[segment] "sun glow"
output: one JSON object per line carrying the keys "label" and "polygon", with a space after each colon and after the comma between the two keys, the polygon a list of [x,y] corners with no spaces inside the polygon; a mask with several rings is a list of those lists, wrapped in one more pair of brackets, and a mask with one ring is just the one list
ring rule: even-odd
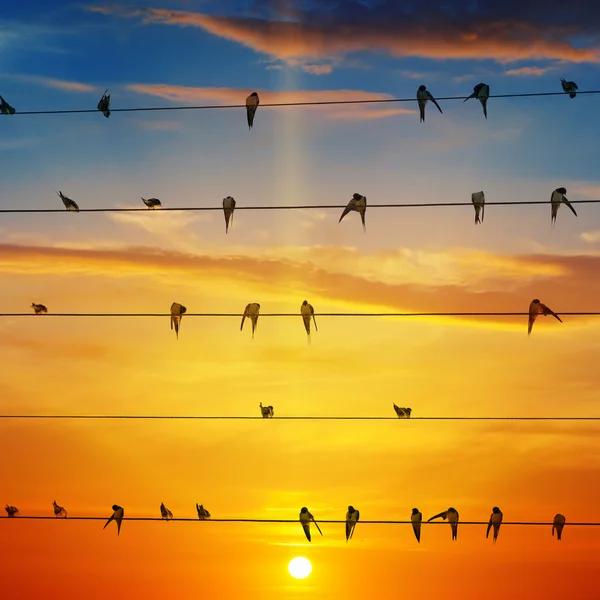
{"label": "sun glow", "polygon": [[310,561],[306,558],[302,557],[295,557],[289,562],[288,566],[288,570],[291,576],[297,579],[303,579],[307,577],[311,574],[312,570],[312,565]]}

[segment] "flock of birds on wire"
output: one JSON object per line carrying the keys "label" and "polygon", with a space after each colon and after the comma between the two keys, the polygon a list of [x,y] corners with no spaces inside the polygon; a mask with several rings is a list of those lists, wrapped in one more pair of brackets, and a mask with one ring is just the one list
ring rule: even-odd
{"label": "flock of birds on wire", "polygon": [[[439,518],[447,520],[451,528],[452,542],[457,540],[459,517],[458,511],[453,506],[429,518],[427,523]],[[299,514],[299,519],[307,540],[311,542],[311,534],[310,523],[314,524],[321,536],[324,536],[314,517],[307,507],[302,507]],[[494,506],[486,529],[486,540],[493,527],[493,543],[497,540],[504,515],[498,507]],[[345,527],[346,543],[352,538],[355,527],[360,517],[360,511],[352,506],[349,506],[345,518]],[[420,543],[421,535],[422,514],[417,508],[413,508],[410,519],[417,542]],[[114,520],[117,525],[119,536],[124,513],[124,508],[116,504],[112,506],[113,513],[106,522],[103,529]],[[563,528],[566,522],[565,516],[559,513],[554,516],[552,527],[552,535],[556,534],[560,542]],[[201,504],[195,503],[199,521],[212,518],[210,512]],[[53,501],[54,517],[67,518],[67,510]],[[160,508],[161,518],[166,521],[173,519],[173,513],[161,503]],[[5,509],[9,517],[14,517],[20,514],[17,507],[6,504]]]}
{"label": "flock of birds on wire", "polygon": [[[528,317],[528,335],[531,334],[534,323],[539,315],[547,316],[550,315],[562,323],[563,322],[559,315],[538,299],[534,299],[530,302]],[[311,344],[311,318],[318,333],[314,308],[306,299],[301,303],[300,312],[306,332],[308,343]],[[259,317],[261,305],[255,302],[247,304],[242,315],[240,331],[242,331],[246,318],[250,319],[252,326],[252,338],[253,340]],[[170,322],[171,330],[175,331],[177,340],[183,316],[187,311],[187,307],[177,302],[173,302],[170,309]],[[44,304],[36,303],[32,303],[32,307],[35,315],[48,314],[48,309]]]}

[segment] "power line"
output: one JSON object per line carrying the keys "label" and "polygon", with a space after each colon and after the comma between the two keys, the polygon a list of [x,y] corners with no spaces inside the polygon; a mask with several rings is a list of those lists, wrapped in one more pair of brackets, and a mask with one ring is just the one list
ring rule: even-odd
{"label": "power line", "polygon": [[[215,518],[206,519],[190,518],[174,518],[169,521],[193,522],[202,523],[212,522],[219,523],[292,523],[297,524],[301,522],[297,519],[285,519],[225,518],[221,519]],[[19,516],[15,517],[0,516],[0,518],[18,520],[18,519],[41,520],[70,521],[82,520],[107,521],[107,516],[86,516],[61,518],[53,516]],[[412,525],[412,521],[396,520],[360,520],[357,525]],[[552,526],[553,522],[537,522],[523,521],[507,522],[503,521],[501,526]],[[123,517],[123,521],[163,521],[162,517]],[[567,522],[567,526],[594,527],[600,526],[600,522]],[[487,526],[489,521],[458,521],[459,526],[468,525]],[[345,524],[346,520],[336,520],[316,519],[317,524]],[[448,525],[448,521],[423,521],[422,525]]]}
{"label": "power line", "polygon": [[[386,420],[403,421],[426,420],[439,421],[600,421],[600,417],[503,417],[481,416],[472,417],[462,416],[433,416],[411,417],[407,419],[401,419],[396,416],[277,416],[269,420],[365,420],[382,421]],[[45,415],[14,415],[2,414],[0,419],[45,419],[68,420],[268,420],[260,416],[247,416],[243,415],[227,416],[218,415],[214,416],[206,415],[75,415],[71,414],[59,415],[55,414]]]}
{"label": "power line", "polygon": [[[346,209],[346,204],[340,205],[281,205],[259,206],[236,206],[234,211],[243,210],[302,210],[325,209]],[[473,202],[451,202],[437,203],[405,203],[383,204],[369,204],[366,209],[379,208],[407,208],[473,206]],[[104,213],[135,212],[148,212],[148,207],[138,208],[80,208],[77,212]],[[75,212],[77,211],[68,211],[64,208],[52,209],[20,209],[0,209],[0,214],[17,213],[56,213]],[[536,200],[534,201],[507,201],[485,202],[485,206],[520,205],[550,205],[550,200]],[[208,207],[160,207],[157,212],[166,211],[223,211],[223,206],[212,206]],[[582,200],[570,200],[570,204],[591,204],[600,203],[600,199],[586,199]]]}
{"label": "power line", "polygon": [[[315,313],[314,316],[327,317],[423,317],[452,316],[456,317],[465,316],[498,316],[505,317],[528,316],[529,312],[437,312],[405,313],[394,312],[390,313]],[[170,313],[50,313],[39,315],[32,313],[0,313],[0,317],[35,317],[39,318],[58,317],[96,317],[100,318],[115,317],[171,317]],[[186,313],[182,316],[189,317],[199,317],[216,318],[225,317],[229,318],[234,317],[238,318],[243,317],[243,313]],[[567,316],[600,316],[600,311],[590,311],[562,312],[555,311],[556,315]],[[299,318],[301,313],[261,313],[258,318],[269,317],[290,317]]]}
{"label": "power line", "polygon": [[[316,101],[269,103],[260,103],[259,108],[276,107],[344,105],[363,104],[371,104],[417,102],[416,97],[404,98],[376,99]],[[135,112],[158,111],[185,110],[232,109],[246,109],[246,104],[237,105],[209,105],[187,106],[142,107],[122,108],[110,108],[110,112]],[[50,110],[26,111],[21,111],[13,113],[17,115],[75,114],[99,112],[97,108],[92,109]],[[489,95],[489,98],[512,98],[558,96],[563,96],[567,92],[549,92]],[[458,100],[465,100],[465,96],[449,96],[445,97],[436,97],[437,101]],[[577,91],[577,95],[598,94],[600,90],[592,90],[588,91]]]}

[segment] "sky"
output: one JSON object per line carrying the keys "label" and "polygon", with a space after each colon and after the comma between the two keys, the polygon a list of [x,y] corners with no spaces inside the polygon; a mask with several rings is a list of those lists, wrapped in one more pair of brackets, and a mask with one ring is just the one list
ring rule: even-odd
{"label": "sky", "polygon": [[[319,520],[343,519],[349,503],[360,510],[361,520],[406,520],[417,506],[425,519],[453,505],[463,521],[487,521],[494,505],[502,509],[505,521],[550,521],[559,512],[568,520],[560,544],[549,527],[502,526],[497,544],[485,539],[485,526],[462,525],[454,543],[448,525],[424,526],[418,545],[409,526],[359,524],[349,545],[342,524],[323,524],[309,545],[299,523],[123,522],[120,536],[101,521],[0,520],[0,597],[147,598],[300,599],[430,597],[466,599],[596,598],[598,531],[568,523],[597,521],[600,486],[598,427],[593,421],[278,421],[277,416],[394,416],[392,404],[410,406],[415,416],[598,417],[598,317],[538,318],[529,338],[526,317],[355,318],[318,316],[328,312],[524,312],[535,297],[557,312],[598,311],[600,216],[595,204],[576,204],[577,218],[563,206],[552,229],[549,202],[552,190],[563,185],[570,201],[600,199],[597,163],[598,95],[489,98],[487,121],[477,101],[440,100],[442,115],[430,103],[420,124],[416,102],[274,108],[265,103],[414,97],[422,83],[437,97],[468,96],[481,80],[496,94],[561,92],[560,77],[577,82],[580,91],[600,89],[600,4],[589,2],[455,2],[194,0],[110,3],[29,0],[0,7],[0,93],[18,114],[0,117],[1,209],[61,209],[58,189],[84,208],[144,208],[140,197],[158,197],[165,207],[220,207],[225,196],[234,196],[238,206],[345,205],[355,191],[368,197],[365,232],[356,212],[338,222],[341,209],[236,211],[227,235],[222,211],[0,214],[0,313],[31,313],[31,318],[0,316],[0,411],[3,415],[58,414],[260,416],[259,403],[275,406],[274,420],[123,421],[0,419],[0,503],[18,506],[21,515],[51,515],[54,499],[73,516],[109,517],[116,503],[131,517],[158,517],[161,501],[178,517],[194,518],[200,502],[217,518],[296,519],[303,505]],[[106,88],[115,108],[239,104],[254,90],[262,99],[250,132],[244,109],[131,112],[19,115],[34,110],[94,109]],[[241,313],[248,302],[260,302],[262,313],[298,313],[298,318],[260,316],[254,340],[238,319],[184,316],[177,341],[167,315],[172,302],[182,303],[190,313]],[[473,207],[375,208],[372,204],[466,202],[481,189],[489,202],[540,200],[547,205],[487,206],[484,223],[475,227]],[[33,315],[31,302],[44,303],[50,313],[164,313],[164,318],[71,318]],[[312,576],[299,582],[287,574],[287,562],[298,555],[313,562]],[[303,299],[315,307],[318,329],[309,345],[299,313]]]}

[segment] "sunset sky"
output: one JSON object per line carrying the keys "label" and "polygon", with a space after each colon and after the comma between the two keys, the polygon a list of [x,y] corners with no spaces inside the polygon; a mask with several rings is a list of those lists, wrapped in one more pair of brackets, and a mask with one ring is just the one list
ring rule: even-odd
{"label": "sunset sky", "polygon": [[[478,101],[441,101],[442,115],[429,103],[423,124],[415,102],[315,107],[259,107],[250,132],[244,109],[131,112],[0,116],[1,208],[63,208],[58,189],[84,208],[143,207],[140,197],[159,197],[164,207],[220,207],[224,196],[234,196],[238,206],[345,205],[356,191],[373,203],[470,202],[472,192],[484,190],[487,202],[541,200],[547,205],[487,206],[484,223],[475,227],[473,207],[367,209],[365,233],[356,212],[337,223],[342,209],[237,211],[227,236],[222,211],[0,214],[0,313],[31,313],[32,317],[0,317],[0,414],[260,415],[259,402],[275,406],[274,420],[123,421],[0,419],[0,509],[15,504],[23,515],[52,515],[53,499],[75,516],[109,517],[113,503],[125,508],[125,517],[158,517],[161,501],[178,517],[196,518],[195,503],[202,503],[215,518],[295,519],[304,505],[319,519],[343,519],[349,503],[360,510],[361,520],[408,520],[415,506],[427,517],[456,506],[462,521],[486,521],[496,504],[507,521],[550,521],[557,512],[568,518],[560,544],[549,527],[503,526],[497,544],[485,539],[485,526],[461,526],[453,544],[448,524],[424,526],[418,545],[409,526],[359,524],[349,545],[342,524],[324,524],[307,544],[299,523],[123,522],[120,536],[101,521],[0,520],[0,598],[91,599],[159,598],[247,600],[444,598],[450,600],[596,598],[600,528],[568,526],[570,522],[600,521],[600,424],[589,422],[435,421],[277,421],[278,416],[394,416],[392,403],[413,408],[412,416],[599,417],[599,317],[538,318],[528,339],[526,317],[319,317],[322,312],[525,312],[536,297],[557,312],[600,311],[600,205],[576,203],[577,217],[561,206],[554,230],[550,223],[550,192],[563,185],[570,201],[600,199],[598,95],[489,99],[487,121]],[[422,83],[437,97],[468,96],[480,80],[490,85],[491,94],[561,92],[560,77],[577,82],[580,91],[600,89],[600,3],[453,0],[444,4],[387,0],[160,0],[102,4],[57,0],[29,0],[0,7],[0,95],[18,111],[94,109],[106,88],[115,108],[240,104],[255,90],[263,103],[413,97]],[[263,313],[298,313],[298,317],[260,317],[254,340],[239,319],[184,316],[177,341],[166,316],[173,301],[185,305],[190,313],[241,313],[248,302],[259,302]],[[69,318],[33,315],[31,302],[44,303],[50,313],[165,313],[163,318]],[[303,582],[290,578],[286,564],[297,555],[311,559],[314,573]],[[299,312],[305,298],[315,307],[318,329],[309,346]]]}

